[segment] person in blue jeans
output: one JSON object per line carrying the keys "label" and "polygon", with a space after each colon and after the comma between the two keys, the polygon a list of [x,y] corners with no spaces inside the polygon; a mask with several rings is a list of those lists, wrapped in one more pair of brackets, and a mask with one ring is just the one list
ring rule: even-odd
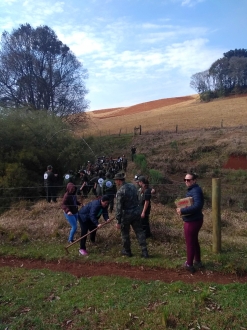
{"label": "person in blue jeans", "polygon": [[201,260],[201,253],[198,235],[203,223],[203,215],[202,210],[204,203],[204,198],[202,190],[200,186],[196,183],[197,175],[193,173],[187,173],[184,179],[187,189],[186,197],[193,197],[193,204],[190,206],[176,209],[177,213],[182,217],[184,224],[184,234],[186,243],[187,259],[184,265],[185,269],[192,273],[199,269],[203,267]]}
{"label": "person in blue jeans", "polygon": [[67,185],[66,189],[66,193],[64,194],[62,202],[62,206],[61,206],[64,212],[64,215],[66,219],[69,223],[71,227],[71,229],[69,235],[68,242],[71,243],[74,241],[74,236],[76,232],[77,228],[78,210],[78,206],[82,204],[81,203],[77,201],[76,192],[76,187],[73,183],[69,182]]}

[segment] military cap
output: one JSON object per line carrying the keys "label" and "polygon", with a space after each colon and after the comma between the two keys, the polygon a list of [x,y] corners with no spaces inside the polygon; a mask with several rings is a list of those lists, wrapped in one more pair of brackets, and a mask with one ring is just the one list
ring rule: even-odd
{"label": "military cap", "polygon": [[120,173],[122,172],[115,174],[114,178],[112,179],[117,180],[124,180],[125,178],[125,173]]}

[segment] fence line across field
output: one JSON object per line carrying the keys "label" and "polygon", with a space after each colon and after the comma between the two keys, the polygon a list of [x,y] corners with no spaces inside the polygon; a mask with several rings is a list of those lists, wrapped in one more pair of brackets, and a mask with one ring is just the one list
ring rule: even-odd
{"label": "fence line across field", "polygon": [[[19,202],[26,201],[34,205],[39,200],[46,200],[45,194],[41,194],[39,191],[45,187],[40,186],[38,187],[23,187],[1,188],[0,191],[0,211],[12,209],[21,209],[21,204],[18,205]],[[247,210],[247,189],[244,185],[235,183],[237,184],[221,184],[221,205],[226,209],[240,211]],[[183,182],[177,181],[173,183],[156,184],[151,182],[150,185],[155,188],[156,192],[152,197],[154,201],[153,206],[155,208],[155,201],[164,204],[172,205],[176,199],[184,197],[186,192],[186,188]],[[199,184],[204,192],[205,202],[205,207],[208,208],[212,207],[213,202],[212,183],[212,179],[203,179],[201,182],[199,179]],[[20,190],[20,196],[13,196],[13,190]],[[12,202],[12,205],[5,206],[5,202],[6,198]],[[25,190],[30,193],[23,195],[21,190]],[[62,197],[61,190],[58,196],[58,199]],[[89,198],[94,196],[89,194]],[[62,190],[61,186],[58,187]]]}
{"label": "fence line across field", "polygon": [[223,119],[220,121],[219,126],[215,126],[209,125],[204,127],[200,126],[188,129],[184,129],[182,125],[175,124],[174,126],[170,125],[171,126],[164,126],[165,118],[159,125],[147,125],[137,124],[133,127],[123,127],[115,129],[107,130],[95,129],[91,131],[86,129],[83,134],[83,138],[94,136],[101,136],[99,137],[107,136],[111,136],[116,137],[124,135],[130,135],[130,134],[134,136],[139,135],[146,135],[153,134],[159,132],[164,132],[167,134],[172,134],[176,133],[177,134],[194,131],[205,131],[209,130],[228,129],[232,129],[236,128],[247,129],[247,125],[240,123],[236,126],[232,126],[231,123],[225,124]]}

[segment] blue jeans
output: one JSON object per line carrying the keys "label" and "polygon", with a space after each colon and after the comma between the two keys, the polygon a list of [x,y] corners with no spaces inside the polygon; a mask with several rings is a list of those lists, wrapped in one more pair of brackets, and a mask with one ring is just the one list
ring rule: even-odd
{"label": "blue jeans", "polygon": [[64,212],[64,215],[66,219],[69,223],[71,226],[70,234],[69,235],[68,242],[70,242],[74,240],[74,235],[77,229],[77,225],[78,213],[71,215],[69,215]]}

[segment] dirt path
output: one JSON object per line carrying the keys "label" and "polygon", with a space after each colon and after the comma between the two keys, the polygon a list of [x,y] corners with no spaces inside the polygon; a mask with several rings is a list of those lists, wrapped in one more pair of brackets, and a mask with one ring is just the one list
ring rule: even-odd
{"label": "dirt path", "polygon": [[62,272],[66,272],[78,277],[107,276],[120,276],[128,278],[149,281],[157,280],[168,283],[179,281],[182,281],[186,283],[193,283],[200,282],[220,284],[227,284],[236,282],[243,283],[247,283],[247,275],[239,276],[232,274],[223,274],[206,270],[198,271],[193,275],[184,270],[173,270],[157,268],[139,267],[134,267],[127,264],[107,263],[70,262],[65,260],[51,261],[48,262],[40,260],[28,259],[20,259],[12,257],[0,257],[0,267],[19,267],[27,269],[48,269],[52,271]]}

